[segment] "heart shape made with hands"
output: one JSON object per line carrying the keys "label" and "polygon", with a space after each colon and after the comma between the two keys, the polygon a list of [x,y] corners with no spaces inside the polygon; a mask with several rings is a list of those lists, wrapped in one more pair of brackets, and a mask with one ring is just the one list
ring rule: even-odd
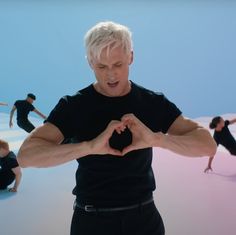
{"label": "heart shape made with hands", "polygon": [[115,130],[109,140],[109,144],[111,148],[116,149],[120,151],[121,151],[126,147],[132,144],[132,134],[128,127],[126,127],[126,129],[122,132],[119,135]]}

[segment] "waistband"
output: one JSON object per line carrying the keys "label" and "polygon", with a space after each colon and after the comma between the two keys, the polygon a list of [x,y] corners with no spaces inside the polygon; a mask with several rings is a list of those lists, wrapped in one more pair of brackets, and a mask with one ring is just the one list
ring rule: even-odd
{"label": "waistband", "polygon": [[143,202],[136,204],[135,204],[128,206],[121,207],[103,208],[99,208],[95,207],[92,205],[83,205],[79,204],[75,199],[74,205],[74,208],[78,207],[86,212],[115,212],[129,210],[142,207],[143,206],[147,205],[153,202],[153,197],[151,197],[151,198]]}

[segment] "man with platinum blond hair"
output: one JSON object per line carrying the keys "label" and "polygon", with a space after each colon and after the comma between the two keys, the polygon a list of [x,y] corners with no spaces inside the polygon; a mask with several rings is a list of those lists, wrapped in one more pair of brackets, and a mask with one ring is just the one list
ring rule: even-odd
{"label": "man with platinum blond hair", "polygon": [[[23,143],[19,151],[18,160],[21,167],[50,167],[65,163],[76,159],[79,163],[76,173],[76,185],[72,192],[76,197],[71,226],[71,235],[92,235],[96,234],[109,235],[163,235],[165,231],[163,222],[153,200],[153,192],[156,188],[154,176],[151,165],[152,161],[152,147],[158,147],[170,150],[178,154],[191,157],[208,156],[214,156],[216,149],[216,144],[208,131],[193,121],[184,117],[176,105],[167,99],[164,94],[149,90],[135,83],[129,79],[129,68],[133,61],[133,50],[131,32],[126,26],[109,21],[98,23],[86,33],[85,40],[88,62],[95,75],[96,81],[73,95],[67,95],[61,98],[50,114],[43,126],[36,128]],[[66,138],[73,139],[73,144],[61,144]]]}

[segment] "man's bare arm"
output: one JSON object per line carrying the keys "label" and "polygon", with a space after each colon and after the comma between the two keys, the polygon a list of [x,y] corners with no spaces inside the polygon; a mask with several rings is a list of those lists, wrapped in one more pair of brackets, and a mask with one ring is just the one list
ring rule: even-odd
{"label": "man's bare arm", "polygon": [[180,116],[176,119],[169,129],[168,134],[164,134],[161,132],[156,132],[156,133],[151,130],[132,114],[127,114],[122,117],[122,121],[128,126],[132,133],[132,144],[123,149],[123,154],[125,154],[132,150],[141,149],[149,147],[159,147],[167,149],[181,155],[193,157],[206,156],[214,156],[216,149],[216,144],[214,140],[211,136],[208,130],[200,126],[195,122]]}
{"label": "man's bare arm", "polygon": [[86,156],[90,154],[102,154],[121,155],[121,152],[117,150],[111,148],[109,144],[109,140],[115,130],[119,133],[125,129],[124,124],[118,121],[112,121],[102,133],[97,137],[92,140],[78,143],[70,144],[59,144],[63,141],[64,137],[60,130],[54,125],[50,123],[46,123],[32,131],[28,137],[24,141],[18,153],[18,162],[21,167],[49,167],[58,165]]}
{"label": "man's bare arm", "polygon": [[38,110],[36,109],[33,110],[33,111],[45,120],[47,117]]}
{"label": "man's bare arm", "polygon": [[212,167],[212,163],[214,159],[214,155],[213,157],[209,157],[208,164],[204,171],[205,173],[209,173],[208,172],[213,170]]}
{"label": "man's bare arm", "polygon": [[213,157],[216,152],[217,146],[209,131],[198,124],[198,123],[186,118],[181,115],[175,121],[168,130],[168,134],[164,136],[161,142],[161,146],[179,154],[186,156],[194,157],[207,156]]}
{"label": "man's bare arm", "polygon": [[11,169],[15,175],[15,182],[13,188],[9,189],[9,191],[13,192],[17,192],[18,188],[19,187],[22,176],[21,168],[18,166],[16,167]]}
{"label": "man's bare arm", "polygon": [[4,102],[0,102],[0,105],[3,106],[8,106],[8,104]]}
{"label": "man's bare arm", "polygon": [[13,121],[12,121],[14,113],[16,109],[16,107],[14,104],[11,110],[10,114],[9,127],[11,128],[13,125]]}
{"label": "man's bare arm", "polygon": [[236,123],[236,117],[235,119],[229,120],[229,124],[233,124]]}

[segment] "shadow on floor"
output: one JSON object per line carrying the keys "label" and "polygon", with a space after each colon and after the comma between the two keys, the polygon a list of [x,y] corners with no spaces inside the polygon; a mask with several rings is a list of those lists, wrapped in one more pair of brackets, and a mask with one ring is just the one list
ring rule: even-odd
{"label": "shadow on floor", "polygon": [[216,175],[223,178],[223,179],[231,181],[236,182],[236,172],[235,174],[231,174],[229,175],[215,172],[212,172],[208,174]]}
{"label": "shadow on floor", "polygon": [[0,200],[5,200],[16,195],[16,193],[10,192],[9,193],[8,189],[4,189],[6,190],[0,190]]}

